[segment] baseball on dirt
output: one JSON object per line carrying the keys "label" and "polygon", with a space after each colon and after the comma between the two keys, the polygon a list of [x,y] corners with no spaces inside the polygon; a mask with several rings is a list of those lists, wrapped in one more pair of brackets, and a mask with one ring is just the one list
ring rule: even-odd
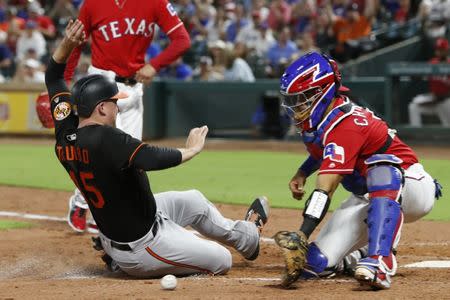
{"label": "baseball on dirt", "polygon": [[162,289],[167,290],[173,290],[176,288],[177,284],[177,278],[173,275],[164,275],[166,276],[162,277],[160,284],[161,284]]}

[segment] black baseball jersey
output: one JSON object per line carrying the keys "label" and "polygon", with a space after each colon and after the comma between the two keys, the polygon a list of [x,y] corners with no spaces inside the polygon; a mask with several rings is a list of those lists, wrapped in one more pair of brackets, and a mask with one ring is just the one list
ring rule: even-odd
{"label": "black baseball jersey", "polygon": [[78,128],[78,118],[74,113],[70,93],[63,79],[65,64],[57,64],[52,58],[46,73],[46,83],[50,98],[52,114],[55,124],[55,134],[56,140],[55,151],[59,160],[69,174],[72,180],[84,196],[100,231],[110,239],[120,242],[131,242],[143,237],[150,229],[155,219],[156,205],[145,171],[164,169],[177,165],[181,163],[181,152],[176,149],[153,147],[136,139],[116,128],[99,124],[90,125]]}

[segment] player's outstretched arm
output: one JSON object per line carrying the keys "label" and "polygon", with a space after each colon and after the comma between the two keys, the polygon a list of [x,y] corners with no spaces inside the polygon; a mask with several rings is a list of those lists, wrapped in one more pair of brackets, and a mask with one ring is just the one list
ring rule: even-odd
{"label": "player's outstretched arm", "polygon": [[86,38],[84,30],[84,24],[79,20],[74,21],[70,20],[65,30],[65,34],[63,39],[56,49],[52,56],[55,61],[60,64],[65,63],[73,50],[78,46],[84,43]]}
{"label": "player's outstretched arm", "polygon": [[182,154],[182,158],[181,163],[188,161],[202,151],[203,148],[205,143],[207,132],[208,134],[208,128],[206,125],[201,127],[191,129],[191,130],[188,137],[186,141],[186,148],[182,148],[178,149],[181,153]]}

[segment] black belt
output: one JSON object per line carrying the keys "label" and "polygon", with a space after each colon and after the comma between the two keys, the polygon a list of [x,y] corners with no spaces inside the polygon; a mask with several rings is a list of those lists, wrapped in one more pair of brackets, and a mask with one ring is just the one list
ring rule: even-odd
{"label": "black belt", "polygon": [[[129,244],[123,243],[118,243],[114,241],[111,240],[110,242],[111,246],[112,247],[122,251],[130,251],[132,250]],[[155,237],[158,230],[157,222],[155,220],[155,222],[153,225],[151,230],[153,234]]]}
{"label": "black belt", "polygon": [[132,77],[126,77],[116,76],[115,79],[116,82],[124,83],[126,85],[133,86],[138,82]]}

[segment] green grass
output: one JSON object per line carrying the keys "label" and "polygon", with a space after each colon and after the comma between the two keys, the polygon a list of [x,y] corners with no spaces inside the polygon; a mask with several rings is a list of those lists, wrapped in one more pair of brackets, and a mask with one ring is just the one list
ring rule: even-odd
{"label": "green grass", "polygon": [[[215,202],[243,204],[247,204],[256,196],[263,194],[270,197],[272,207],[303,208],[304,201],[299,202],[291,198],[288,188],[288,182],[293,174],[305,157],[290,153],[238,151],[212,151],[203,153],[186,164],[179,167],[158,172],[149,173],[150,182],[154,192],[173,190],[182,190],[195,188],[201,191],[211,200]],[[57,160],[52,147],[46,146],[0,145],[0,164],[2,168],[0,175],[0,184],[66,190],[73,190],[73,185],[68,176]],[[445,187],[444,197],[437,201],[433,210],[426,219],[441,220],[450,220],[450,172],[450,160],[431,160],[421,160],[429,173],[440,180],[441,184]],[[333,198],[331,209],[336,208],[342,200],[346,199],[348,193],[340,188]],[[307,185],[307,190],[311,192],[315,179],[311,178]]]}
{"label": "green grass", "polygon": [[33,225],[32,224],[24,222],[11,221],[5,220],[0,220],[0,230],[14,229],[19,228],[29,228]]}

